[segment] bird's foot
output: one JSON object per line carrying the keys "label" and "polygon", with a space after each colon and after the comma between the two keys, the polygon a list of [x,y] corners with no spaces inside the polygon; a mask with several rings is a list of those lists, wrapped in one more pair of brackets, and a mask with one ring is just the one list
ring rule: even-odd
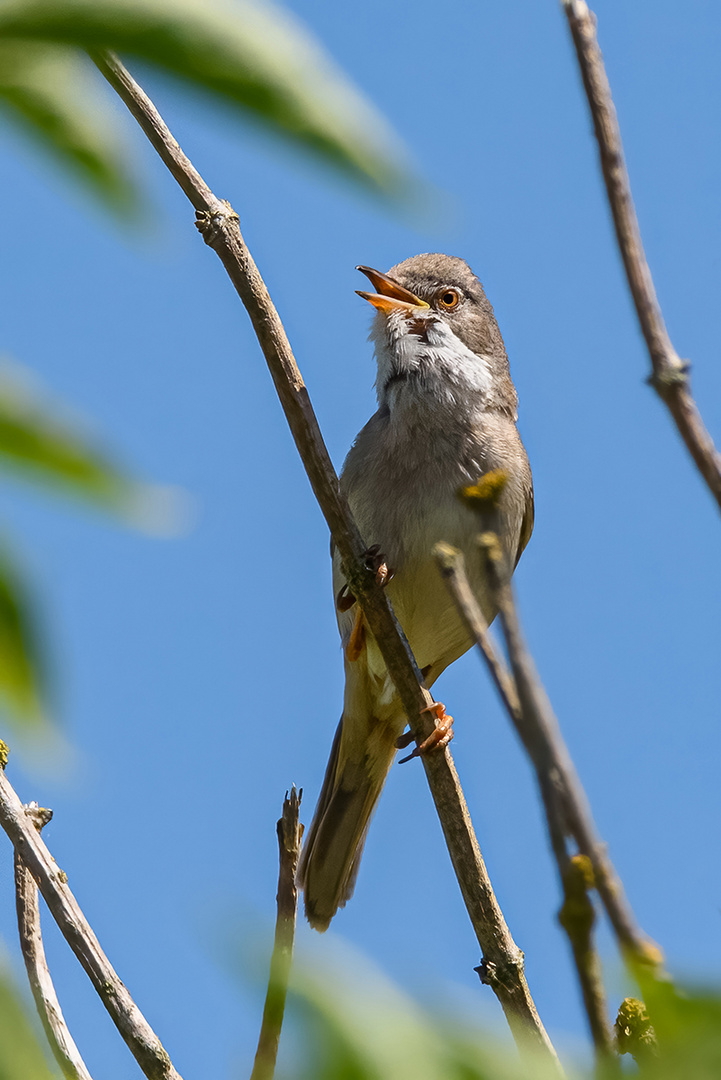
{"label": "bird's foot", "polygon": [[[380,552],[380,545],[376,544],[367,549],[363,557],[365,568],[375,575],[376,583],[382,587],[388,584],[396,572],[388,567],[385,555]],[[348,585],[344,584],[337,594],[336,603],[338,611],[342,613],[350,609],[356,601],[356,597],[349,589]]]}
{"label": "bird's foot", "polygon": [[384,587],[390,582],[394,575],[394,571],[388,567],[385,555],[380,552],[380,545],[377,544],[370,547],[366,552],[364,558],[364,563],[367,570],[375,575],[376,582],[379,586]]}
{"label": "bird's foot", "polygon": [[[380,545],[375,544],[364,553],[364,564],[366,569],[375,575],[376,582],[380,587],[385,587],[394,575],[394,571],[390,570],[387,564],[385,556],[380,552]],[[345,647],[345,656],[350,663],[358,660],[362,654],[365,645],[366,631],[363,615],[360,609],[356,613],[354,624]],[[350,592],[347,583],[340,590],[336,599],[337,610],[342,613],[350,609],[356,601],[356,597]]]}
{"label": "bird's foot", "polygon": [[[437,749],[442,749],[450,743],[454,736],[453,729],[453,717],[447,714],[444,705],[440,702],[435,702],[420,711],[422,712],[433,712],[436,716],[437,725],[432,733],[406,757],[400,760],[400,765],[416,757],[424,755]],[[397,740],[396,745],[399,749],[405,748],[412,740],[412,734],[406,733]]]}

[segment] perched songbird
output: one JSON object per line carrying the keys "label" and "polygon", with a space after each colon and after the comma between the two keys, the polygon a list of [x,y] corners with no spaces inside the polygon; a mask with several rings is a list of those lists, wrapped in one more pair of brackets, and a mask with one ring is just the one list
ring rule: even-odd
{"label": "perched songbird", "polygon": [[[381,581],[387,579],[387,593],[429,688],[446,668],[467,650],[471,643],[436,567],[432,551],[442,539],[463,550],[470,580],[489,623],[496,614],[488,597],[475,538],[483,528],[491,528],[499,535],[510,574],[528,541],[533,527],[533,487],[528,459],[516,427],[517,398],[501,333],[480,282],[463,259],[437,254],[421,254],[400,263],[386,274],[361,266],[377,292],[359,294],[377,308],[371,334],[376,353],[378,410],[359,434],[345,461],[340,480]],[[379,652],[345,584],[339,558],[334,554],[333,579],[339,627],[344,647],[346,679],[344,705],[315,814],[302,853],[299,874],[310,924],[322,932],[352,893],[368,826],[407,722]],[[492,470],[503,470],[506,482],[487,523],[458,498],[458,491]]]}

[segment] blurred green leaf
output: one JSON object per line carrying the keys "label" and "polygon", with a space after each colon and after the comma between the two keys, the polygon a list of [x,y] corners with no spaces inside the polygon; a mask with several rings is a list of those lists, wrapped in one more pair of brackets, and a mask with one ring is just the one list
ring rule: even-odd
{"label": "blurred green leaf", "polygon": [[0,365],[0,467],[20,473],[23,477],[76,496],[124,516],[136,524],[152,528],[173,524],[166,519],[173,513],[172,493],[134,480],[114,465],[83,431],[78,423],[63,416],[63,409],[42,388],[37,380],[22,367],[6,363]]}
{"label": "blurred green leaf", "polygon": [[[181,524],[182,501],[173,490],[143,484],[132,479],[111,463],[81,430],[79,424],[63,416],[57,402],[50,400],[33,377],[24,368],[6,363],[0,366],[0,467],[64,493],[69,493],[122,516],[132,524],[155,531],[171,531]],[[27,728],[28,724],[37,728],[44,722],[44,661],[32,599],[17,565],[5,546],[0,543],[0,703],[4,705],[9,719]]]}
{"label": "blurred green leaf", "polygon": [[33,601],[16,563],[3,544],[0,548],[0,702],[6,707],[3,711],[10,721],[22,726],[30,725],[36,727],[42,724],[44,717],[42,706],[45,664],[41,649]]}
{"label": "blurred green leaf", "polygon": [[58,1074],[49,1067],[28,1015],[17,990],[7,972],[0,966],[0,1080],[56,1080]]}
{"label": "blurred green leaf", "polygon": [[[143,484],[132,479],[111,463],[82,431],[78,423],[62,416],[62,409],[43,392],[37,381],[24,368],[6,363],[0,366],[0,467],[64,493],[69,493],[122,516],[132,524],[155,531],[169,531],[178,527],[182,501],[172,490]],[[18,567],[5,546],[0,543],[0,701],[6,708],[8,718],[26,728],[28,724],[37,728],[43,723],[44,660],[32,598]]]}
{"label": "blurred green leaf", "polygon": [[547,1080],[558,1075],[540,1056],[530,1073],[527,1059],[522,1065],[513,1049],[502,1049],[492,1036],[456,1024],[440,1005],[437,1011],[430,1012],[421,1007],[363,959],[344,950],[332,964],[319,962],[317,957],[297,960],[291,980],[291,1011],[301,1010],[307,1052],[291,1075],[294,1080],[523,1080]]}
{"label": "blurred green leaf", "polygon": [[642,993],[658,1040],[659,1056],[641,1062],[641,1075],[649,1080],[716,1080],[721,1076],[721,994],[715,990],[685,987],[641,976]]}
{"label": "blurred green leaf", "polygon": [[114,212],[126,216],[138,201],[126,170],[121,152],[110,134],[115,126],[111,115],[104,115],[94,103],[99,99],[89,60],[71,48],[4,40],[0,42],[0,107],[76,175],[86,182],[100,199]]}
{"label": "blurred green leaf", "polygon": [[396,138],[391,135],[383,118],[350,83],[301,24],[279,8],[245,0],[64,0],[5,0],[0,5],[0,36],[72,44],[92,51],[110,49],[146,60],[228,99],[271,127],[292,138],[365,183],[386,193],[408,192],[412,184]]}
{"label": "blurred green leaf", "polygon": [[[385,977],[366,958],[330,934],[311,948],[298,941],[275,1080],[552,1080],[558,1080],[558,1072],[543,1058],[519,1060],[499,1011],[498,1024],[506,1038],[502,1045],[497,1036],[479,1029],[460,995],[433,987],[432,1008],[424,1008]],[[636,1067],[628,1057],[623,1058],[622,1076],[637,1075],[643,1080],[718,1080],[721,1076],[721,989],[684,987],[650,977],[646,968],[631,972],[641,989],[657,1037],[658,1053],[651,1043]],[[252,967],[255,981],[260,982],[258,947],[261,935],[246,912],[232,939],[223,938],[222,959],[235,956],[244,972]],[[563,1060],[567,1080],[620,1077],[615,1065],[592,1067],[590,1046],[585,1066]],[[263,968],[266,973],[271,940],[267,940]],[[459,1005],[465,1020],[458,1021]]]}

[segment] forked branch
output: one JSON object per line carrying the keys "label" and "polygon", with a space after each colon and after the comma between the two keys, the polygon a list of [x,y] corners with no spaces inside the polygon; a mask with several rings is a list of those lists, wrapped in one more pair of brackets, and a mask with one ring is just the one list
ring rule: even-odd
{"label": "forked branch", "polygon": [[[662,962],[660,950],[639,928],[609,856],[597,833],[584,791],[547,695],[539,679],[522,633],[511,586],[503,569],[503,557],[498,538],[492,533],[483,533],[478,540],[489,589],[504,635],[511,669],[513,692],[505,698],[509,715],[534,767],[547,815],[552,845],[556,854],[562,838],[566,836],[573,838],[580,853],[588,857],[593,868],[595,886],[606,910],[622,951],[629,959],[654,967]],[[458,553],[445,544],[438,554],[441,571],[471,634],[476,638],[478,625],[485,625],[479,606],[471,591]],[[495,664],[511,679],[502,662],[496,658]],[[491,646],[487,639],[481,653],[486,657]],[[465,582],[465,587],[456,588],[457,581]]]}
{"label": "forked branch", "polygon": [[137,1006],[105,955],[68,885],[65,873],[59,868],[4,773],[7,748],[0,743],[0,824],[13,844],[16,854],[33,877],[63,935],[90,979],[117,1028],[148,1080],[181,1080],[160,1041]]}
{"label": "forked branch", "polygon": [[[18,926],[21,946],[32,994],[52,1052],[66,1080],[92,1080],[78,1049],[67,1027],[47,964],[42,938],[38,900],[38,891],[32,876],[16,850],[15,855],[15,883]],[[39,832],[52,817],[52,811],[30,804],[24,808],[27,817]]]}
{"label": "forked branch", "polygon": [[[587,893],[590,884],[584,876],[578,860],[587,856],[570,856],[566,837],[573,836],[564,807],[567,794],[574,796],[564,770],[557,766],[561,755],[551,746],[542,749],[544,743],[555,740],[555,734],[544,728],[534,732],[535,714],[527,716],[513,676],[495,650],[486,621],[468,581],[463,553],[446,543],[439,543],[434,551],[439,569],[463,622],[482,655],[508,714],[534,766],[546,817],[550,842],[557,866],[564,897],[559,919],[568,936],[597,1057],[608,1068],[613,1061],[613,1045],[607,1015],[600,963],[593,941],[594,911]],[[500,604],[498,576],[492,569],[489,582],[495,605]],[[594,870],[587,858],[591,878]]]}

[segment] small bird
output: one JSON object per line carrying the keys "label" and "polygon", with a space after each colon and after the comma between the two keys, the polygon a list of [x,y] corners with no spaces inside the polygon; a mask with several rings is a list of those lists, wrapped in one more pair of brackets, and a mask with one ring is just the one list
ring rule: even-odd
{"label": "small bird", "polygon": [[[387,274],[359,265],[376,291],[358,293],[377,309],[370,336],[376,347],[378,410],[359,433],[345,461],[340,481],[365,541],[369,543],[368,565],[383,583],[429,689],[445,668],[470,648],[471,642],[437,569],[432,551],[442,539],[463,550],[470,581],[489,624],[497,614],[487,593],[475,538],[486,527],[498,534],[510,575],[529,539],[533,528],[533,485],[527,456],[516,427],[517,398],[500,329],[481,283],[464,260],[442,254],[421,254],[397,264]],[[310,924],[322,932],[353,892],[367,831],[407,721],[376,644],[346,586],[339,558],[333,551],[333,586],[345,662],[344,704],[316,810],[302,852],[298,875]],[[505,485],[486,522],[458,498],[458,491],[494,470],[503,470]]]}

